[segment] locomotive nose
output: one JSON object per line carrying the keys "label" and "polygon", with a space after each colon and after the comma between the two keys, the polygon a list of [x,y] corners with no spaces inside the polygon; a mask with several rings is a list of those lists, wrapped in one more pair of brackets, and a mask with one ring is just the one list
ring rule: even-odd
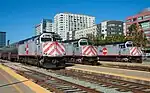
{"label": "locomotive nose", "polygon": [[91,45],[86,45],[88,46],[83,46],[82,51],[83,55],[86,56],[96,56],[97,55],[97,51],[96,47]]}

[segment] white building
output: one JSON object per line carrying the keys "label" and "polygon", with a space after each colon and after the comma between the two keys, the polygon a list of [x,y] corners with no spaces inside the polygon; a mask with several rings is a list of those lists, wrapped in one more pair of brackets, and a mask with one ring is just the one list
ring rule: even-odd
{"label": "white building", "polygon": [[126,37],[126,23],[123,23],[123,32]]}
{"label": "white building", "polygon": [[64,40],[69,39],[70,30],[71,31],[78,30],[93,26],[94,24],[95,26],[95,17],[84,15],[77,14],[65,13],[58,13],[60,14],[56,14],[54,18],[54,24],[55,26],[54,31],[60,35],[63,39]]}
{"label": "white building", "polygon": [[40,24],[36,25],[35,28],[35,34],[38,35],[44,32],[53,32],[53,24],[51,19],[43,19]]}
{"label": "white building", "polygon": [[[97,30],[97,25],[94,25],[94,26],[83,29],[82,29],[75,31],[75,35],[73,39],[78,39],[82,37],[87,37],[88,34],[91,34],[96,36],[98,31]],[[72,39],[71,37],[70,39]]]}

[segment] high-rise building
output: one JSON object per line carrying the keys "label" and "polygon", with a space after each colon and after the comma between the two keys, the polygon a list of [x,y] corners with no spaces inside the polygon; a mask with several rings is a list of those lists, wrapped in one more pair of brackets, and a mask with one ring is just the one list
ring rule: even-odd
{"label": "high-rise building", "polygon": [[6,44],[6,32],[0,32],[0,48],[4,47]]}
{"label": "high-rise building", "polygon": [[[147,8],[137,14],[133,16],[127,17],[126,20],[126,31],[127,35],[129,30],[128,29],[129,25],[130,27],[132,24],[136,24],[141,26],[144,31],[145,35],[146,33],[146,37],[150,42],[150,8]],[[150,44],[147,45],[150,46]]]}
{"label": "high-rise building", "polygon": [[94,24],[95,26],[95,17],[84,15],[79,14],[65,13],[58,13],[60,14],[56,14],[54,18],[54,31],[60,35],[63,39],[64,40],[70,39],[69,38],[70,36],[69,35],[70,31],[73,31],[82,29],[93,26]]}
{"label": "high-rise building", "polygon": [[95,36],[101,33],[99,33],[101,29],[100,25],[101,27],[101,24],[96,24],[96,25],[83,29],[78,30],[74,31],[71,31],[70,34],[71,37],[69,37],[70,41],[72,39],[78,39],[82,37],[88,37],[88,35],[94,35]]}
{"label": "high-rise building", "polygon": [[38,35],[44,32],[53,32],[53,24],[51,19],[43,19],[40,24],[36,25],[35,28],[35,34]]}
{"label": "high-rise building", "polygon": [[124,24],[123,23],[125,22],[121,21],[113,20],[107,20],[109,21],[105,21],[101,22],[101,30],[100,34],[103,34],[105,39],[106,36],[114,35],[118,35],[116,34],[121,35],[125,34],[124,33]]}
{"label": "high-rise building", "polygon": [[99,24],[92,26],[87,28],[74,31],[72,31],[69,33],[71,37],[68,38],[73,39],[77,39],[83,37],[87,37],[88,34],[91,34],[95,36],[98,35],[102,35],[104,39],[108,36],[115,35],[123,35],[124,33],[125,28],[124,27],[125,25],[123,21],[111,20],[107,20],[109,21],[104,21]]}

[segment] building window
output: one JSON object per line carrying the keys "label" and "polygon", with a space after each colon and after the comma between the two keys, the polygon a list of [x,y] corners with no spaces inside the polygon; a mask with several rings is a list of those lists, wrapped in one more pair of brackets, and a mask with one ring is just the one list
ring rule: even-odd
{"label": "building window", "polygon": [[63,26],[58,27],[61,28],[63,28]]}
{"label": "building window", "polygon": [[130,18],[129,20],[125,21],[127,22],[131,22]]}
{"label": "building window", "polygon": [[128,28],[132,25],[127,25],[127,29]]}
{"label": "building window", "polygon": [[145,29],[149,29],[150,27],[150,22],[144,22],[142,23],[141,24],[142,28]]}
{"label": "building window", "polygon": [[145,19],[150,18],[150,15],[145,15],[143,18]]}
{"label": "building window", "polygon": [[115,34],[115,32],[111,32],[111,34]]}
{"label": "building window", "polygon": [[133,18],[133,22],[137,20],[136,18]]}
{"label": "building window", "polygon": [[142,20],[144,18],[141,16],[137,18],[139,19],[137,20]]}
{"label": "building window", "polygon": [[122,27],[122,25],[119,25],[119,27]]}
{"label": "building window", "polygon": [[115,30],[115,28],[110,28],[110,30]]}

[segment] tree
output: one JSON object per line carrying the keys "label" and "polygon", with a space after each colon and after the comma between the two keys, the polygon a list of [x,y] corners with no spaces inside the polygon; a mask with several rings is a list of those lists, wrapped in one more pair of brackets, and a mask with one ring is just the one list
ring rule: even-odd
{"label": "tree", "polygon": [[117,35],[119,34],[115,35],[113,35],[107,36],[104,40],[104,36],[105,35],[101,34],[95,36],[91,34],[88,34],[87,37],[92,41],[94,45],[99,45],[109,43],[120,42],[124,42],[126,40],[124,35]]}
{"label": "tree", "polygon": [[144,33],[140,25],[136,24],[132,24],[128,29],[129,30],[127,38],[127,40],[129,40],[133,41],[134,45],[138,46],[136,47],[142,47],[140,48],[146,47],[146,45],[148,42]]}

